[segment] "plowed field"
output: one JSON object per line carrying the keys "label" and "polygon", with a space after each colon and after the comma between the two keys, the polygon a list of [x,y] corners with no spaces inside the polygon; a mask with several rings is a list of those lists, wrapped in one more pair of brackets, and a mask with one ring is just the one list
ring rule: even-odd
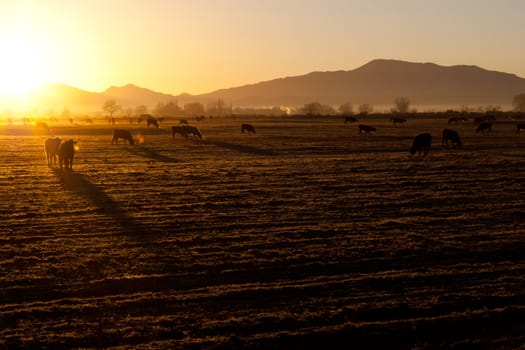
{"label": "plowed field", "polygon": [[[393,126],[385,115],[362,121],[377,127],[377,134],[359,136],[356,125],[345,124],[340,118],[218,118],[195,123],[203,132],[205,139],[172,139],[168,123],[157,129],[121,124],[141,142],[134,145],[111,145],[113,127],[104,124],[83,126],[51,126],[51,134],[77,140],[78,149],[72,172],[47,166],[42,148],[47,135],[35,134],[29,126],[0,126],[0,348],[206,348],[335,348],[338,343],[343,348],[468,348],[513,349],[525,345],[525,135],[517,135],[512,120],[496,121],[493,134],[476,134],[473,122],[452,126],[463,137],[464,149],[442,149],[440,131],[447,126],[446,119],[410,117],[405,126]],[[429,131],[433,137],[433,147],[427,157],[408,155],[414,135]],[[240,132],[241,122],[254,124],[257,133],[248,135]]]}

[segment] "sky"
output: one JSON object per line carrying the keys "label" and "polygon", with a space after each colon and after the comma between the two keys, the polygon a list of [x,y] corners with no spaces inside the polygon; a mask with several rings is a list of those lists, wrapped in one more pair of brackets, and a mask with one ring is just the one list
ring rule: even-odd
{"label": "sky", "polygon": [[111,86],[122,86],[130,83],[156,91],[175,95],[182,93],[199,94],[289,76],[303,75],[313,71],[353,70],[374,59],[396,59],[413,62],[431,62],[446,66],[461,64],[476,65],[486,69],[512,73],[525,78],[525,47],[522,42],[525,32],[525,1],[519,0],[174,0],[0,0],[0,93],[20,94],[44,82],[60,82],[93,92],[100,92]]}

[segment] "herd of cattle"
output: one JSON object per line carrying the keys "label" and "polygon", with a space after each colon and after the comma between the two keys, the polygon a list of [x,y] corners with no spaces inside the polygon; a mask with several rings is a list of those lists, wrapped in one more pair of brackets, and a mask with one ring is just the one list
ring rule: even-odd
{"label": "herd of cattle", "polygon": [[[62,140],[56,136],[45,140],[45,152],[48,166],[60,166],[61,169],[72,170],[75,148],[76,141],[72,140]],[[432,142],[432,137],[430,133],[421,133],[414,138],[408,153],[413,155],[417,154],[425,156],[429,153]],[[199,139],[203,139],[203,135],[199,128],[188,124],[187,120],[181,120],[180,125],[171,127],[172,137],[175,141],[176,136],[179,135],[184,138],[191,136]],[[442,132],[441,139],[443,148],[462,148],[463,144],[460,136],[458,132],[449,128],[445,128]],[[112,138],[111,144],[118,144],[120,140],[131,145],[135,145],[135,141],[130,131],[123,129],[115,129]],[[474,121],[477,125],[475,132],[480,133],[492,132],[492,122],[495,121],[494,116],[487,116],[481,120],[481,118]],[[375,127],[364,124],[358,124],[358,134],[370,135],[378,130]],[[255,128],[250,124],[243,123],[241,126],[241,133],[256,133]],[[394,126],[404,125],[407,120],[402,118],[389,118]],[[452,117],[448,120],[448,124],[455,124],[465,122],[465,118]],[[519,134],[521,130],[525,130],[525,123],[516,123],[516,132]],[[345,118],[345,123],[357,123],[357,118],[351,116]],[[148,128],[151,124],[158,128],[158,124],[155,120],[155,122],[148,122]]]}

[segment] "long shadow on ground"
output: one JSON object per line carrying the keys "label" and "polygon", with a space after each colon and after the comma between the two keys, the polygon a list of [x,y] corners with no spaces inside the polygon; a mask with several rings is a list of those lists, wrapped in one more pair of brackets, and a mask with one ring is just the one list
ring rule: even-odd
{"label": "long shadow on ground", "polygon": [[92,183],[84,176],[71,170],[66,171],[56,168],[52,168],[53,172],[60,182],[65,190],[69,191],[88,200],[106,215],[114,219],[120,226],[123,231],[128,234],[139,235],[145,238],[148,236],[146,227],[139,223],[124,210],[120,207],[119,203],[114,200],[103,191],[96,185]]}
{"label": "long shadow on ground", "polygon": [[224,148],[229,149],[243,153],[272,156],[278,154],[274,150],[261,148],[238,144],[221,141],[213,141],[205,140],[204,143]]}
{"label": "long shadow on ground", "polygon": [[151,149],[146,148],[141,146],[137,146],[135,147],[130,147],[129,146],[128,151],[132,153],[143,157],[152,159],[160,162],[169,163],[173,163],[180,162],[180,160],[170,157],[162,155],[156,151]]}

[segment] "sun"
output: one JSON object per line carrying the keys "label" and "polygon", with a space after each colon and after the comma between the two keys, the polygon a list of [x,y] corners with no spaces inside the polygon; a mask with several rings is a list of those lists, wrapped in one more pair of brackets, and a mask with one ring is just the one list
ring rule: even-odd
{"label": "sun", "polygon": [[22,38],[0,38],[0,95],[6,95],[21,96],[26,94],[44,82],[45,66],[42,57],[31,42]]}

